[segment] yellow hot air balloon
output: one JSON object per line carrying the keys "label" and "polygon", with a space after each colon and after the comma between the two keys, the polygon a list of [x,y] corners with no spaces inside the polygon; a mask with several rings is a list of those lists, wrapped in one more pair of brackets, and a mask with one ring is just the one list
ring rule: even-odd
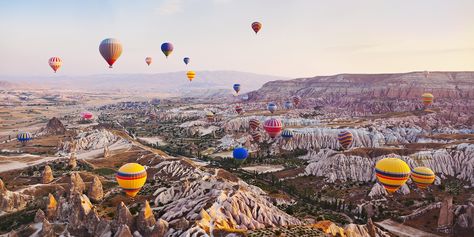
{"label": "yellow hot air balloon", "polygon": [[410,175],[410,169],[408,165],[402,160],[397,158],[385,158],[380,160],[376,163],[375,170],[377,179],[379,183],[383,185],[388,192],[392,193],[398,190],[402,185],[406,183]]}
{"label": "yellow hot air balloon", "polygon": [[147,174],[145,168],[141,165],[137,163],[128,163],[120,167],[116,175],[116,179],[120,187],[124,190],[127,195],[131,197],[135,197],[136,195],[146,182]]}
{"label": "yellow hot air balloon", "polygon": [[187,74],[187,76],[190,82],[191,82],[196,75],[197,74],[193,71],[188,71]]}
{"label": "yellow hot air balloon", "polygon": [[426,167],[417,167],[413,169],[411,174],[411,178],[418,188],[423,189],[430,185],[434,182],[435,178],[435,174],[434,173],[430,168]]}
{"label": "yellow hot air balloon", "polygon": [[425,106],[428,106],[432,104],[434,97],[431,93],[423,93],[422,96],[422,101]]}

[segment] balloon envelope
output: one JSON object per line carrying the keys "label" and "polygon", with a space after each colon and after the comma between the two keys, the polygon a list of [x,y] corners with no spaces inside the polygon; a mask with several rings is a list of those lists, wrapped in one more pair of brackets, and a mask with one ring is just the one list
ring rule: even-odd
{"label": "balloon envelope", "polygon": [[292,103],[290,101],[286,101],[284,105],[286,109],[291,109],[292,107]]}
{"label": "balloon envelope", "polygon": [[145,168],[141,165],[137,163],[128,163],[120,167],[116,175],[116,179],[119,185],[124,191],[128,196],[132,197],[136,196],[136,195],[146,182],[147,174]]}
{"label": "balloon envelope", "polygon": [[215,117],[214,113],[209,111],[208,113],[207,111],[206,117],[208,122],[213,122],[214,120],[214,115]]}
{"label": "balloon envelope", "polygon": [[233,151],[233,158],[237,160],[244,160],[248,157],[248,153],[247,149],[246,149],[242,147],[238,147],[240,148],[235,148]]}
{"label": "balloon envelope", "polygon": [[48,61],[49,65],[53,70],[56,73],[58,69],[62,66],[62,60],[58,57],[51,57]]}
{"label": "balloon envelope", "polygon": [[87,112],[87,111],[85,112],[81,112],[81,117],[82,119],[89,120],[93,118],[93,114],[91,112]]}
{"label": "balloon envelope", "polygon": [[19,132],[17,136],[17,140],[22,143],[25,143],[31,140],[32,140],[32,136],[31,133],[27,132]]}
{"label": "balloon envelope", "polygon": [[270,102],[267,107],[267,108],[272,114],[276,111],[277,107],[275,103],[271,102]]}
{"label": "balloon envelope", "polygon": [[195,78],[196,74],[194,71],[188,71],[187,74],[188,79],[190,82]]}
{"label": "balloon envelope", "polygon": [[261,30],[262,26],[263,25],[259,22],[253,22],[251,25],[251,27],[256,34]]}
{"label": "balloon envelope", "polygon": [[351,145],[353,141],[353,134],[351,132],[347,131],[341,131],[338,135],[338,140],[340,144],[343,149],[348,149]]}
{"label": "balloon envelope", "polygon": [[423,189],[427,188],[430,185],[435,181],[435,175],[433,171],[430,168],[426,167],[417,167],[413,169],[411,174],[411,178],[418,188]]}
{"label": "balloon envelope", "polygon": [[235,105],[235,110],[238,114],[242,114],[243,113],[243,109],[242,106],[238,105],[236,107]]}
{"label": "balloon envelope", "polygon": [[146,57],[145,62],[146,62],[148,66],[152,63],[152,58],[150,57]]}
{"label": "balloon envelope", "polygon": [[189,61],[190,63],[190,58],[189,57],[185,57],[183,60],[186,65],[188,65]]}
{"label": "balloon envelope", "polygon": [[282,137],[286,140],[288,140],[292,138],[293,138],[294,135],[292,131],[290,130],[285,130],[281,133],[281,137]]}
{"label": "balloon envelope", "polygon": [[109,65],[110,69],[112,66],[120,56],[122,52],[122,44],[117,39],[109,38],[105,39],[100,43],[99,50],[102,56],[106,61]]}
{"label": "balloon envelope", "polygon": [[161,49],[162,51],[165,55],[167,57],[171,54],[174,48],[174,46],[170,43],[166,42],[161,45]]}
{"label": "balloon envelope", "polygon": [[298,106],[298,105],[300,102],[300,97],[298,96],[294,96],[292,97],[293,103],[296,105],[294,106]]}
{"label": "balloon envelope", "polygon": [[434,97],[431,93],[426,93],[422,94],[422,101],[425,106],[428,106],[432,104]]}
{"label": "balloon envelope", "polygon": [[235,84],[234,83],[233,88],[236,93],[239,93],[241,85],[239,84]]}
{"label": "balloon envelope", "polygon": [[253,130],[257,130],[255,129],[259,128],[260,124],[260,121],[257,119],[253,118],[254,119],[250,119],[249,123],[249,127]]}
{"label": "balloon envelope", "polygon": [[272,138],[274,138],[280,134],[282,129],[282,123],[280,120],[273,118],[266,120],[263,126],[268,135]]}
{"label": "balloon envelope", "polygon": [[410,169],[408,165],[402,160],[397,158],[385,158],[380,160],[376,163],[375,170],[376,176],[378,181],[388,192],[392,193],[398,190],[401,186],[405,184],[408,179],[410,175]]}

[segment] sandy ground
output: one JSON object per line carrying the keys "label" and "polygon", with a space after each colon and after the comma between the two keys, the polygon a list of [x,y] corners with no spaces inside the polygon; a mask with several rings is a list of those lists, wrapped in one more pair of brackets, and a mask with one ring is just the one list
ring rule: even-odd
{"label": "sandy ground", "polygon": [[158,143],[161,147],[162,146],[169,144],[165,142],[162,137],[138,137],[138,139],[144,141],[145,143],[152,144]]}
{"label": "sandy ground", "polygon": [[252,166],[241,168],[244,170],[250,172],[255,172],[255,170],[258,174],[275,172],[280,171],[284,169],[284,166],[280,165],[260,165],[258,166]]}
{"label": "sandy ground", "polygon": [[375,222],[376,225],[381,227],[400,237],[439,237],[441,236],[422,231],[400,223],[394,221],[389,219],[379,222]]}

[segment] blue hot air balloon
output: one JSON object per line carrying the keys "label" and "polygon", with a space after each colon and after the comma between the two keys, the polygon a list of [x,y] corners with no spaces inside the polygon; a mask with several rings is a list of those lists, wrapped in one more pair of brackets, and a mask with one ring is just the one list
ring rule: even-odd
{"label": "blue hot air balloon", "polygon": [[237,160],[244,160],[248,157],[248,153],[247,149],[246,149],[242,147],[238,147],[233,150],[233,158]]}
{"label": "blue hot air balloon", "polygon": [[291,130],[287,130],[285,129],[281,134],[282,138],[286,139],[284,140],[288,140],[292,138],[293,138],[294,135],[292,131]]}
{"label": "blue hot air balloon", "polygon": [[190,63],[190,58],[189,57],[185,57],[183,60],[186,65],[188,65],[189,61]]}
{"label": "blue hot air balloon", "polygon": [[170,43],[166,42],[161,45],[161,49],[162,51],[165,55],[167,57],[171,54],[174,48],[174,46]]}
{"label": "blue hot air balloon", "polygon": [[234,91],[238,94],[240,90],[241,85],[239,84],[234,84],[233,87]]}
{"label": "blue hot air balloon", "polygon": [[271,102],[270,102],[267,107],[267,108],[272,114],[276,111],[277,107],[277,105],[275,103]]}
{"label": "blue hot air balloon", "polygon": [[286,109],[291,109],[293,105],[290,101],[286,101],[284,105]]}
{"label": "blue hot air balloon", "polygon": [[19,132],[17,136],[17,140],[23,144],[27,143],[28,141],[32,140],[32,136],[31,133],[27,132]]}

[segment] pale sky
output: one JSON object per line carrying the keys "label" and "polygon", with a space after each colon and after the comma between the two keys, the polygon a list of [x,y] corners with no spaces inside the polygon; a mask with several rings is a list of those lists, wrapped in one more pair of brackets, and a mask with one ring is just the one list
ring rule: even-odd
{"label": "pale sky", "polygon": [[[48,76],[53,74],[47,63],[49,57],[57,56],[63,59],[63,67],[58,71],[59,75],[83,75],[113,73],[155,73],[188,70],[233,70],[291,77],[301,77],[342,73],[402,72],[424,70],[474,70],[474,0],[211,0],[151,0],[147,1],[117,0],[55,0],[13,0],[0,2],[0,75],[37,76]],[[110,37],[117,38],[122,42],[124,51],[111,71],[99,53],[98,47],[101,40]],[[175,51],[166,60],[160,49],[160,44],[167,41],[174,43]],[[249,26],[254,21],[260,21],[264,26],[257,36]],[[154,62],[149,68],[144,61],[147,56],[153,57]],[[191,63],[186,67],[182,61],[185,56],[191,57]]]}

